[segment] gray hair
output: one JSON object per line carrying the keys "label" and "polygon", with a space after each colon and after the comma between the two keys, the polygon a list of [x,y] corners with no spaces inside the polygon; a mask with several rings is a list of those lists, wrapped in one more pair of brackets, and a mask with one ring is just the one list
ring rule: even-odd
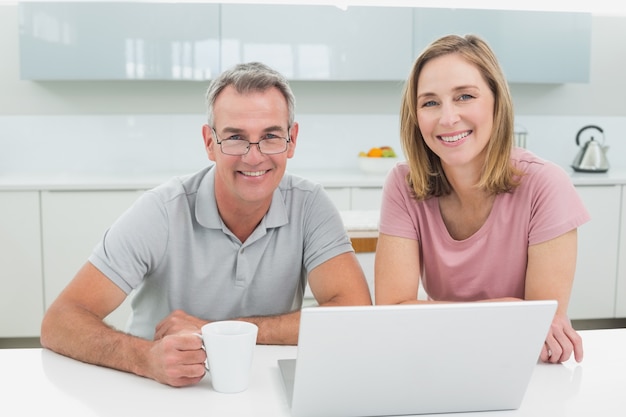
{"label": "gray hair", "polygon": [[207,118],[209,126],[214,127],[214,104],[219,94],[229,85],[233,85],[238,93],[261,92],[276,87],[286,99],[289,114],[288,127],[292,126],[294,122],[295,104],[295,98],[287,80],[283,75],[266,65],[258,62],[251,62],[239,64],[225,71],[212,81],[206,92]]}

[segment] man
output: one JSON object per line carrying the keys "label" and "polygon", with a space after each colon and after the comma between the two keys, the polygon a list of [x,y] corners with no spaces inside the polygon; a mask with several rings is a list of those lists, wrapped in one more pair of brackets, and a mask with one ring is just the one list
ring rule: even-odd
{"label": "man", "polygon": [[[297,344],[299,313],[306,281],[320,306],[372,304],[368,287],[338,213],[319,185],[285,173],[287,159],[293,157],[298,137],[298,124],[294,122],[294,97],[285,78],[263,64],[251,63],[236,66],[213,81],[207,91],[208,123],[202,130],[208,158],[216,163],[188,177],[176,178],[146,193],[111,226],[86,263],[46,312],[41,328],[41,342],[44,347],[82,361],[138,374],[176,387],[195,384],[203,378],[205,354],[195,333],[207,322],[228,319],[242,319],[259,325],[258,344]],[[102,319],[121,304],[132,290],[133,315],[127,333],[111,328]]]}

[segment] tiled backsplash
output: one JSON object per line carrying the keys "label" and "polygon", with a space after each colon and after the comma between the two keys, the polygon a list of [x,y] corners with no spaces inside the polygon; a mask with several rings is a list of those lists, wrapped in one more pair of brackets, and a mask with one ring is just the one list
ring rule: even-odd
{"label": "tiled backsplash", "polygon": [[[203,147],[201,127],[206,117],[202,114],[180,115],[154,115],[28,116],[0,116],[0,174],[105,174],[111,172],[120,173],[183,173],[193,171],[207,164],[207,157]],[[333,170],[357,170],[357,153],[374,146],[389,145],[400,151],[398,115],[303,114],[296,117],[300,125],[296,154],[288,164],[290,171]],[[626,169],[626,139],[622,128],[626,123],[626,117],[604,117],[518,116],[515,125],[527,129],[527,148],[545,158],[553,161],[564,167],[568,167],[578,151],[575,141],[576,133],[584,126],[591,124],[603,127],[605,135],[605,144],[609,146],[608,157],[612,168]]]}

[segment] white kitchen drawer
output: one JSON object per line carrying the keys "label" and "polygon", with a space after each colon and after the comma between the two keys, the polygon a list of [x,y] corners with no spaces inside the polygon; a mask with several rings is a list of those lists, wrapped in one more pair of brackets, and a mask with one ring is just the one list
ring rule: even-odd
{"label": "white kitchen drawer", "polygon": [[325,190],[328,195],[339,211],[340,210],[351,210],[351,189],[348,187],[325,187]]}
{"label": "white kitchen drawer", "polygon": [[0,196],[0,338],[9,337],[34,337],[39,336],[43,310],[42,267],[41,250],[39,202],[39,191],[1,191]]}
{"label": "white kitchen drawer", "polygon": [[382,187],[360,187],[356,188],[352,188],[351,203],[351,210],[380,210],[382,199]]}
{"label": "white kitchen drawer", "polygon": [[[138,198],[142,191],[48,191],[42,192],[42,212],[43,256],[45,291],[45,304],[46,308],[50,305],[85,262],[110,225]],[[124,329],[131,310],[128,298],[121,306],[106,318],[107,322],[120,329]]]}
{"label": "white kitchen drawer", "polygon": [[382,187],[325,187],[326,192],[339,210],[344,211],[350,210],[355,211],[376,211],[380,210],[382,199]]}
{"label": "white kitchen drawer", "polygon": [[615,315],[619,318],[626,318],[626,218],[624,215],[626,208],[626,186],[622,186],[621,195],[622,199],[619,211],[622,215],[620,226],[619,254],[618,271],[618,275],[616,289],[616,302]]}
{"label": "white kitchen drawer", "polygon": [[615,317],[615,301],[617,272],[621,193],[621,186],[615,185],[606,186],[575,186],[591,215],[591,221],[578,228],[578,252],[576,273],[568,313],[571,319],[588,319],[611,318]]}

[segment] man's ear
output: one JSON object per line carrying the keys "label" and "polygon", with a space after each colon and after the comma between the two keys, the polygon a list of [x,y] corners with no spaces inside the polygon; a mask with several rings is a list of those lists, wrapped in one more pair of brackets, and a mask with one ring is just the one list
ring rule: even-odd
{"label": "man's ear", "polygon": [[205,148],[208,157],[210,161],[215,161],[215,141],[213,137],[213,131],[209,125],[205,124],[202,128],[202,134]]}
{"label": "man's ear", "polygon": [[292,158],[294,155],[298,136],[299,128],[298,122],[294,122],[290,129],[289,133],[290,137],[290,141],[288,151],[288,158]]}

